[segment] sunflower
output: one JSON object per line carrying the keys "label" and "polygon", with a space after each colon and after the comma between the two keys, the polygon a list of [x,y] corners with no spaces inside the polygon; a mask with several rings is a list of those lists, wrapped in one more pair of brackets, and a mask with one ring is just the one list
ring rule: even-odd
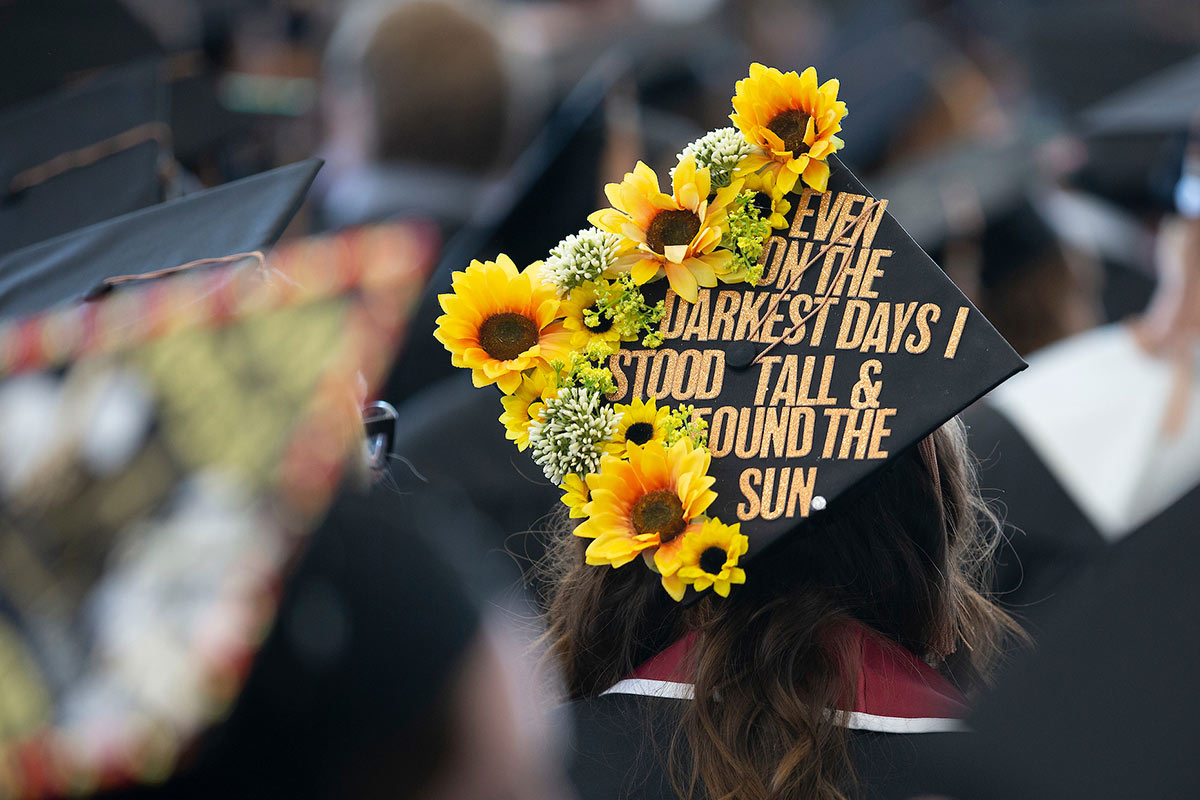
{"label": "sunflower", "polygon": [[571,333],[556,321],[560,304],[553,286],[542,281],[538,265],[532,265],[520,273],[509,257],[501,254],[494,263],[473,261],[466,271],[453,273],[452,293],[438,296],[445,314],[437,318],[435,337],[451,352],[453,365],[471,369],[474,386],[481,387],[495,383],[507,395],[516,390],[526,369],[568,357]]}
{"label": "sunflower", "polygon": [[590,500],[590,494],[585,479],[577,474],[572,473],[565,476],[563,482],[559,487],[564,493],[560,501],[569,508],[569,518],[585,518],[584,508]]}
{"label": "sunflower", "polygon": [[708,168],[697,169],[694,156],[686,155],[673,172],[673,196],[661,193],[657,174],[642,162],[618,184],[607,184],[605,192],[613,207],[594,212],[588,220],[600,229],[621,235],[637,248],[633,251],[616,259],[612,268],[618,272],[630,271],[637,284],[645,284],[664,270],[675,293],[689,302],[696,302],[698,286],[713,287],[728,268],[733,256],[726,250],[718,250],[727,207],[741,188],[741,180],[735,180],[709,200],[710,178]]}
{"label": "sunflower", "polygon": [[607,564],[618,568],[631,561],[639,554],[654,548],[653,567],[663,575],[673,575],[680,565],[679,552],[688,526],[707,510],[717,495],[711,489],[714,479],[707,474],[711,457],[708,451],[681,440],[668,449],[663,443],[653,440],[644,445],[628,444],[624,459],[611,455],[602,457],[599,473],[586,476],[592,500],[583,509],[588,519],[576,528],[575,535],[594,539],[586,550],[586,563],[593,565]]}
{"label": "sunflower", "polygon": [[[578,351],[587,349],[597,343],[603,343],[611,353],[616,353],[621,340],[620,331],[614,324],[613,318],[605,314],[598,305],[597,285],[588,281],[572,290],[567,300],[563,301],[560,313],[564,315],[563,323],[564,329],[572,332],[571,347]],[[589,317],[596,320],[596,324],[589,324]]]}
{"label": "sunflower", "polygon": [[556,373],[549,367],[538,367],[523,376],[517,388],[512,394],[503,396],[501,402],[504,410],[499,419],[506,429],[506,437],[516,443],[519,451],[523,451],[529,447],[529,427],[533,420],[540,419],[545,400],[556,396],[557,391]]}
{"label": "sunflower", "polygon": [[664,578],[664,586],[670,591],[674,588],[682,594],[684,585],[691,584],[696,591],[702,591],[712,586],[719,596],[727,597],[732,584],[741,584],[745,582],[745,571],[737,566],[739,558],[748,551],[748,538],[739,531],[740,524],[727,525],[711,518],[687,533],[679,554],[680,566],[671,579],[671,587]]}
{"label": "sunflower", "polygon": [[732,101],[735,111],[730,117],[748,141],[762,150],[746,157],[739,169],[740,173],[767,171],[774,175],[774,189],[780,196],[791,192],[801,175],[808,187],[825,192],[830,170],[825,159],[844,145],[837,135],[846,112],[845,103],[837,100],[839,82],[833,78],[818,87],[815,69],[810,67],[801,74],[787,73],[755,63],[751,65],[748,78],[738,81]]}
{"label": "sunflower", "polygon": [[784,229],[790,227],[785,215],[791,210],[791,202],[780,193],[776,191],[776,173],[769,171],[765,171],[761,173],[751,173],[745,177],[744,191],[754,192],[753,204],[764,220],[765,218],[773,229]]}
{"label": "sunflower", "polygon": [[621,445],[644,445],[651,441],[666,443],[666,428],[665,423],[671,411],[667,406],[659,408],[653,398],[645,402],[640,398],[634,398],[631,404],[616,404],[616,410],[621,415],[614,441]]}

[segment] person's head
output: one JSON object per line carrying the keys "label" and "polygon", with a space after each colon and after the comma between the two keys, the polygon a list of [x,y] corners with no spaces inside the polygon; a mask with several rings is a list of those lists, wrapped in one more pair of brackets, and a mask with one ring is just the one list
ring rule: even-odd
{"label": "person's head", "polygon": [[650,571],[585,566],[584,542],[565,534],[560,543],[550,610],[550,653],[558,660],[571,698],[592,697],[626,676],[641,662],[687,632],[695,631],[695,701],[685,707],[675,749],[684,756],[676,771],[677,786],[687,793],[697,780],[713,798],[737,789],[737,797],[835,797],[852,775],[842,730],[828,714],[828,709],[846,709],[854,696],[855,653],[847,650],[847,626],[862,625],[888,637],[970,685],[985,680],[1005,634],[1016,626],[981,593],[996,528],[978,496],[960,422],[952,420],[918,445],[901,454],[863,486],[823,511],[747,566],[748,579],[726,598],[708,595],[686,608],[669,600]]}
{"label": "person's head", "polygon": [[435,0],[413,0],[409,2],[362,3],[348,13],[331,41],[326,60],[328,123],[332,142],[368,161],[418,163],[483,173],[494,166],[508,136],[510,93],[501,46],[487,26],[452,3]]}

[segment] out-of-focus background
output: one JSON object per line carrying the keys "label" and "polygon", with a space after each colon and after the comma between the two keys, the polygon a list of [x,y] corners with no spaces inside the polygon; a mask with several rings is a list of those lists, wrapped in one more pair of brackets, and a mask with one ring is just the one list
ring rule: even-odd
{"label": "out-of-focus background", "polygon": [[[343,689],[380,680],[390,657],[404,665],[408,692],[437,696],[440,719],[416,709],[401,745],[460,723],[495,735],[465,739],[443,762],[412,760],[364,781],[428,772],[428,797],[484,797],[490,780],[519,796],[563,796],[545,719],[512,711],[553,689],[527,686],[520,648],[537,638],[542,579],[535,568],[560,493],[505,439],[495,395],[472,390],[431,334],[452,271],[504,251],[520,266],[535,261],[605,204],[603,189],[642,159],[664,177],[685,145],[728,121],[733,86],[754,62],[836,78],[848,108],[840,157],[1032,365],[1030,371],[966,413],[984,488],[1008,516],[1009,543],[997,556],[997,596],[1034,631],[1081,568],[1124,540],[1176,531],[1200,502],[1200,395],[1195,360],[1200,323],[1200,4],[1193,0],[72,0],[0,0],[0,326],[204,262],[256,259],[277,241],[297,246],[289,263],[336,263],[358,276],[364,232],[400,227],[396,238],[370,239],[374,253],[400,253],[411,266],[406,342],[370,394],[398,410],[384,483],[391,497],[421,498],[391,514],[337,522],[358,530],[401,518],[432,551],[345,551],[335,535],[321,532],[297,572],[289,548],[260,557],[276,565],[283,610],[215,759],[233,775],[245,766],[242,746],[334,718],[357,731],[373,700],[346,700]],[[0,489],[16,485],[21,452],[45,445],[23,421],[50,396],[24,387],[0,395]],[[78,682],[79,660],[69,655],[57,666],[11,667],[9,674],[50,675],[45,688],[8,690],[6,725],[38,720]],[[379,643],[414,633],[372,615],[437,597],[437,613],[400,615],[440,646],[396,654]],[[390,559],[405,563],[407,596],[355,594],[359,580]],[[293,682],[327,652],[349,653],[373,669]],[[325,691],[333,700],[291,725],[292,696]],[[4,356],[10,368],[37,346],[9,337]],[[110,607],[89,602],[64,612],[92,622]],[[262,763],[293,769],[295,752],[282,745]],[[359,652],[346,642],[355,623],[373,636]],[[30,651],[62,655],[72,649],[47,638]],[[173,750],[158,762],[163,780],[181,755]],[[65,551],[47,550],[39,564],[62,564]],[[452,562],[453,580],[422,564]],[[23,573],[4,549],[0,572]],[[289,634],[332,629],[334,641]],[[6,581],[0,605],[20,605]],[[63,582],[45,575],[56,601]],[[208,563],[214,584],[226,567]],[[341,761],[321,774],[347,773]],[[65,623],[62,641],[80,634]]]}

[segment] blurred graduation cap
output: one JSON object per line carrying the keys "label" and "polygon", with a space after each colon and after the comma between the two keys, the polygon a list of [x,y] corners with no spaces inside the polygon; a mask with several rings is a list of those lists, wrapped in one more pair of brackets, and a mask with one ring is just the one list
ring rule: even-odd
{"label": "blurred graduation cap", "polygon": [[1010,139],[995,142],[971,141],[919,161],[906,163],[882,174],[873,181],[881,196],[889,197],[889,206],[904,222],[905,231],[923,248],[934,254],[944,254],[957,241],[968,240],[978,245],[978,262],[968,279],[987,286],[1028,265],[1032,259],[1054,245],[1058,238],[1037,211],[1033,199],[1044,185],[1038,163],[1030,155],[1041,137],[1032,131],[1024,131]]}
{"label": "blurred graduation cap", "polygon": [[166,88],[158,61],[149,61],[108,71],[83,85],[70,88],[11,109],[0,116],[0,254],[160,202],[163,196],[163,169],[171,161],[171,135],[166,123]]}
{"label": "blurred graduation cap", "polygon": [[153,32],[119,0],[6,0],[0,3],[0,73],[6,77],[0,88],[0,108],[33,98],[107,67],[116,66],[162,55],[163,49]]}
{"label": "blurred graduation cap", "polygon": [[1142,80],[1126,86],[1082,112],[1077,122],[1089,150],[1089,161],[1075,176],[1075,182],[1083,188],[1141,213],[1176,211],[1177,194],[1189,133],[1194,143],[1200,131],[1200,57],[1193,57],[1178,62]]}
{"label": "blurred graduation cap", "polygon": [[[0,324],[0,586],[0,692],[0,793],[50,798],[166,778],[199,734],[223,714],[242,685],[276,607],[278,587],[308,532],[317,524],[343,475],[361,473],[363,428],[356,397],[379,384],[433,256],[428,236],[414,227],[390,226],[279,248],[253,270],[236,263],[139,282],[98,300]],[[260,196],[238,198],[240,213],[253,216]]]}
{"label": "blurred graduation cap", "polygon": [[0,318],[10,318],[66,303],[77,302],[106,288],[110,279],[141,275],[196,262],[258,251],[274,244],[298,210],[322,162],[310,159],[134,212],[38,243],[0,257]]}
{"label": "blurred graduation cap", "polygon": [[1186,797],[1194,793],[1199,775],[1195,755],[1200,705],[1195,676],[1200,667],[1200,638],[1194,617],[1200,602],[1200,584],[1195,579],[1195,566],[1200,560],[1200,538],[1194,535],[1196,514],[1200,513],[1200,488],[1108,552],[1103,559],[1060,589],[1063,599],[1044,625],[1045,631],[1036,650],[1025,654],[1002,676],[995,691],[983,697],[968,722],[975,732],[970,737],[946,737],[934,743],[939,767],[927,789],[963,800],[1022,797],[1102,800],[1135,797]]}
{"label": "blurred graduation cap", "polygon": [[1081,116],[1086,132],[1093,135],[1116,134],[1168,134],[1181,132],[1196,127],[1200,119],[1200,55],[1183,61],[1120,91],[1084,111]]}

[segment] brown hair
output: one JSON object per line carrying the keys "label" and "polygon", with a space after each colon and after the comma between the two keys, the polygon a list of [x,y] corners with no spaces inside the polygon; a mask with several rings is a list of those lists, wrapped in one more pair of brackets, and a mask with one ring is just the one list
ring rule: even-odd
{"label": "brown hair", "polygon": [[966,690],[986,681],[1008,635],[1023,636],[1015,623],[982,593],[999,526],[978,495],[961,424],[957,418],[896,458],[863,487],[812,518],[768,558],[755,560],[747,567],[747,582],[724,599],[710,595],[685,608],[672,602],[649,570],[588,567],[582,557],[587,542],[564,534],[548,564],[554,575],[549,602],[548,653],[561,669],[570,699],[593,697],[627,675],[634,667],[689,631],[697,632],[694,660],[695,701],[684,705],[670,756],[676,790],[682,797],[740,798],[843,798],[855,788],[844,731],[826,709],[848,709],[855,693],[856,655],[837,632],[852,623],[869,627],[939,666]]}
{"label": "brown hair", "polygon": [[[481,172],[493,167],[506,144],[510,95],[502,50],[497,38],[484,24],[469,17],[449,2],[433,0],[399,3],[376,21],[365,12],[359,24],[348,26],[346,34],[331,44],[327,69],[331,80],[340,90],[362,83],[371,98],[374,115],[375,157],[385,161],[413,161]],[[365,50],[359,40],[366,38]]]}

